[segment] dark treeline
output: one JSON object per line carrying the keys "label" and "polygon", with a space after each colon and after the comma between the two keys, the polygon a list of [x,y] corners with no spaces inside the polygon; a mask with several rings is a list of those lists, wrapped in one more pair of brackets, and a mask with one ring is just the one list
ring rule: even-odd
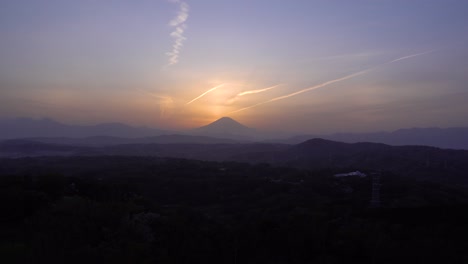
{"label": "dark treeline", "polygon": [[372,177],[333,177],[335,173],[360,170],[368,174],[372,171],[354,167],[335,169],[307,170],[261,164],[252,165],[234,162],[218,162],[142,157],[103,157],[52,157],[9,159],[0,159],[0,204],[2,213],[0,251],[2,263],[394,263],[468,263],[468,193],[464,186],[453,183],[426,181],[401,175],[397,172],[381,172],[381,208],[369,209]]}

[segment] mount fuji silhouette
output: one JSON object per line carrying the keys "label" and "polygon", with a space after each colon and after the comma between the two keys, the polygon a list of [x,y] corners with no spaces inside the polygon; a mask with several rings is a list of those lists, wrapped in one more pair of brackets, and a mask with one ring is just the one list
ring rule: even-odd
{"label": "mount fuji silhouette", "polygon": [[254,137],[256,133],[255,129],[250,128],[240,123],[229,117],[223,117],[207,125],[197,128],[193,129],[191,132],[194,134],[201,135],[214,136],[226,138],[241,139],[248,139]]}

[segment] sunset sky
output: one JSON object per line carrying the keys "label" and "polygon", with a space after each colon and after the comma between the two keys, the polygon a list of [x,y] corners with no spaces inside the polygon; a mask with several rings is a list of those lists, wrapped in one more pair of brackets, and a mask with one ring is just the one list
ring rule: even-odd
{"label": "sunset sky", "polygon": [[0,118],[30,117],[35,118],[51,118],[68,124],[92,124],[104,122],[117,122],[168,129],[186,129],[203,125],[226,115],[252,128],[315,133],[380,131],[411,127],[441,127],[468,126],[468,1],[438,0],[174,0],[1,0],[0,12]]}

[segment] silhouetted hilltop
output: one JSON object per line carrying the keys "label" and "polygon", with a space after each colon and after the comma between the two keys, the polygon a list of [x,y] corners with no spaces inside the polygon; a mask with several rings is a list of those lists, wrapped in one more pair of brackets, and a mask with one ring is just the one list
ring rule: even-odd
{"label": "silhouetted hilltop", "polygon": [[293,147],[292,149],[297,151],[316,152],[328,151],[332,150],[337,151],[341,151],[349,147],[350,145],[345,143],[328,140],[320,138],[314,138],[298,144]]}
{"label": "silhouetted hilltop", "polygon": [[460,127],[458,128],[419,128],[401,129],[391,132],[356,133],[340,133],[328,135],[300,135],[288,138],[289,139],[271,140],[274,142],[290,144],[297,144],[313,138],[322,138],[330,140],[350,143],[365,142],[369,142],[382,143],[392,145],[419,145],[455,149],[468,149],[468,127]]}
{"label": "silhouetted hilltop", "polygon": [[294,146],[289,150],[292,152],[301,153],[304,155],[317,155],[334,154],[338,154],[345,153],[354,154],[362,152],[375,151],[383,151],[388,150],[391,146],[379,143],[362,142],[358,143],[347,143],[334,141],[318,138],[314,138],[301,143]]}
{"label": "silhouetted hilltop", "polygon": [[392,146],[379,143],[346,143],[336,142],[320,139],[313,139],[293,146],[275,156],[275,160],[280,164],[303,168],[354,168],[358,167],[376,170],[385,170],[398,172],[404,175],[432,179],[443,177],[446,179],[455,179],[467,182],[466,171],[468,171],[468,165],[465,160],[468,160],[468,151],[464,150],[457,150],[443,149],[425,146]]}
{"label": "silhouetted hilltop", "polygon": [[454,150],[423,146],[393,146],[377,143],[349,143],[337,142],[321,139],[313,139],[296,145],[257,143],[231,144],[182,143],[164,144],[124,144],[95,147],[75,146],[75,147],[26,141],[20,144],[8,141],[0,146],[0,156],[9,157],[43,156],[58,155],[91,156],[138,156],[180,158],[213,161],[232,161],[252,163],[266,163],[276,166],[286,166],[307,169],[327,169],[331,168],[340,169],[361,168],[373,170],[383,170],[397,172],[402,175],[432,179],[454,180],[468,182],[466,175],[468,168],[468,151],[462,150]]}

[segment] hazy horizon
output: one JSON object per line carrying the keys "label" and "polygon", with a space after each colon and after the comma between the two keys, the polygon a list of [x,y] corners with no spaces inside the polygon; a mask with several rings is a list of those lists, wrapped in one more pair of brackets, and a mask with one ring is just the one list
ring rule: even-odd
{"label": "hazy horizon", "polygon": [[109,1],[5,0],[0,11],[0,56],[0,119],[24,117],[53,119],[62,123],[84,125],[113,122],[178,131],[203,126],[226,115],[249,127],[266,130],[316,134],[348,132],[392,131],[403,128],[424,127],[467,127],[468,101],[468,20],[468,3],[462,0],[444,1],[429,0],[335,1],[277,1],[255,0],[251,1],[179,0]]}

